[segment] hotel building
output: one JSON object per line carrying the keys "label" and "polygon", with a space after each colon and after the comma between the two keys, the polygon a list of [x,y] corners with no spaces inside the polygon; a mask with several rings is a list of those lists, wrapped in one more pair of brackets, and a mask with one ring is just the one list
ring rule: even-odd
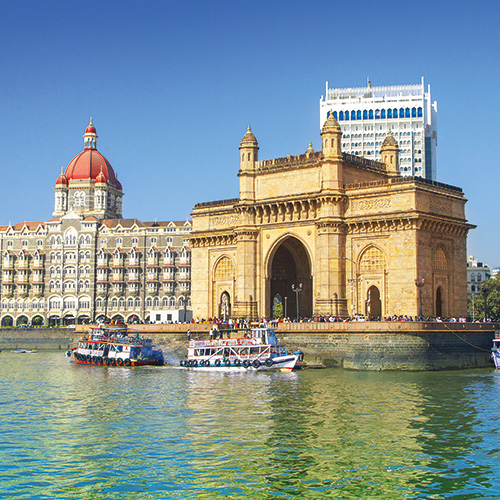
{"label": "hotel building", "polygon": [[70,324],[108,319],[118,322],[154,321],[160,317],[170,321],[183,320],[191,317],[190,279],[191,253],[189,245],[191,221],[162,221],[146,222],[122,217],[123,189],[110,163],[97,149],[97,132],[91,121],[84,134],[84,150],[73,158],[55,182],[55,206],[52,220],[23,222],[0,227],[0,265],[2,274],[0,296],[0,325],[5,326],[28,324],[37,325]]}

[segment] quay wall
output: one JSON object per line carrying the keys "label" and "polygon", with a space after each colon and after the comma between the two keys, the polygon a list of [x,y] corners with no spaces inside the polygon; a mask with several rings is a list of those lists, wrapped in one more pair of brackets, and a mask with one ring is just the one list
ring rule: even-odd
{"label": "quay wall", "polygon": [[[428,370],[459,369],[491,366],[490,355],[495,331],[500,331],[500,324],[480,323],[387,322],[361,322],[357,323],[279,323],[277,334],[279,342],[287,345],[290,351],[301,350],[305,355],[305,361],[311,363],[321,363],[328,367],[339,367],[355,370]],[[0,328],[0,348],[66,349],[76,345],[77,340],[89,327],[80,325],[75,328]],[[158,325],[129,325],[129,331],[138,332],[152,338],[163,350],[168,363],[175,364],[185,357],[187,345],[187,329],[191,331],[191,338],[207,338],[212,324],[164,324]]]}

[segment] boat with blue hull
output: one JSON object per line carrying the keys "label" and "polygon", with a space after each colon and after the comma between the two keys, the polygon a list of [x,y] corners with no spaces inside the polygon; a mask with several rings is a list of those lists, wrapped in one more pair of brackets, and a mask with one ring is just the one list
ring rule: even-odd
{"label": "boat with blue hull", "polygon": [[164,365],[164,359],[161,349],[156,349],[153,344],[151,339],[140,337],[138,333],[130,336],[126,328],[115,328],[100,326],[96,327],[90,327],[89,332],[79,340],[77,348],[67,353],[71,358],[71,354],[76,364],[83,365],[93,365],[120,366],[131,367],[149,365]]}
{"label": "boat with blue hull", "polygon": [[275,329],[263,327],[244,330],[227,331],[228,338],[222,338],[206,340],[190,340],[186,359],[180,361],[180,367],[196,370],[245,371],[261,371],[268,370],[289,371],[293,370],[299,358],[299,354],[289,354],[285,345],[278,344]]}

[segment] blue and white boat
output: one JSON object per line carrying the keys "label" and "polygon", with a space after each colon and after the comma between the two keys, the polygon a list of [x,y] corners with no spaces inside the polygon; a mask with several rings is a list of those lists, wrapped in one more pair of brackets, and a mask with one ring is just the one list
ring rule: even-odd
{"label": "blue and white boat", "polygon": [[491,350],[491,357],[494,363],[496,368],[500,368],[500,332],[496,331],[495,333],[495,337],[493,340],[493,346]]}
{"label": "blue and white boat", "polygon": [[270,370],[289,371],[293,370],[299,358],[299,354],[289,354],[285,346],[277,343],[275,328],[260,327],[246,330],[238,330],[228,331],[229,337],[210,340],[190,340],[186,359],[180,361],[180,366],[188,369],[201,370],[248,371],[257,371]]}

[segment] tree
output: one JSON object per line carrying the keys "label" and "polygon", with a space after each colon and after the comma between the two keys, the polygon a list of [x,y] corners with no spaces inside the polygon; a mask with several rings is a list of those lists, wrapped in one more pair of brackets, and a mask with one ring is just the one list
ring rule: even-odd
{"label": "tree", "polygon": [[476,292],[474,301],[470,295],[468,297],[468,316],[471,320],[474,316],[476,320],[485,318],[485,303],[486,305],[486,314],[487,318],[494,319],[500,318],[500,273],[493,278],[486,280],[481,284],[479,292]]}

